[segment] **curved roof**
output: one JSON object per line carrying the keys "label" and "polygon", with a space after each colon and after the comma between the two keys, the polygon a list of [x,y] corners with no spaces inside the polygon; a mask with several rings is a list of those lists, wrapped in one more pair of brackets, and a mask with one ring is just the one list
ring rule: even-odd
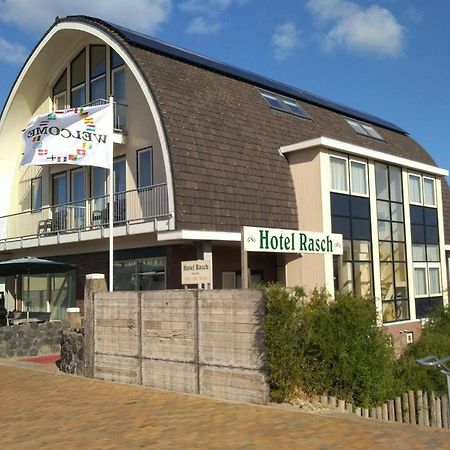
{"label": "curved roof", "polygon": [[[156,102],[166,134],[171,159],[177,228],[237,231],[241,225],[255,225],[271,227],[298,228],[298,221],[294,188],[288,162],[278,152],[279,147],[323,136],[347,142],[431,165],[436,165],[428,153],[402,130],[392,124],[272,81],[180,49],[100,20],[84,16],[69,16],[56,22],[84,22],[99,27],[113,37],[138,65]],[[312,119],[306,119],[270,108],[257,90],[261,87],[296,98]],[[357,135],[344,119],[350,115],[370,123],[384,137],[383,141]],[[447,184],[443,183],[444,199],[450,198]]]}

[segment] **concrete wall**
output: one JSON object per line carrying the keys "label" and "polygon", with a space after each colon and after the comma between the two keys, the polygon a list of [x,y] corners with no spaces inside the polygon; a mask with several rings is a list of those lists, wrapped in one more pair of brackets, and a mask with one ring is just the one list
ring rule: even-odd
{"label": "concrete wall", "polygon": [[[86,342],[92,342],[91,347],[86,346],[86,352],[92,352],[92,375],[97,378],[145,385],[158,388],[205,395],[226,399],[260,403],[268,402],[268,389],[263,368],[264,346],[263,341],[264,295],[263,290],[167,290],[161,291],[94,293],[92,301],[85,301],[86,317],[93,325],[86,324]],[[91,341],[88,335],[91,331],[93,336]]]}

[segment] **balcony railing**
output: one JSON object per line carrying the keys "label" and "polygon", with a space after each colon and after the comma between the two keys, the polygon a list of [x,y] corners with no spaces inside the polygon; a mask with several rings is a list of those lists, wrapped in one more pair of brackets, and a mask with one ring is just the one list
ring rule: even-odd
{"label": "balcony railing", "polygon": [[[85,200],[41,208],[40,210],[29,211],[0,217],[0,241],[51,235],[55,234],[90,230],[101,227],[109,226],[109,195]],[[114,205],[113,214],[114,225],[144,222],[168,216],[167,184],[161,184],[113,194]]]}
{"label": "balcony railing", "polygon": [[[119,102],[113,102],[114,110],[114,122],[113,126],[115,130],[126,131],[126,111],[127,105]],[[103,99],[99,99],[89,103],[85,105],[86,107],[91,106],[95,106],[107,104],[109,103],[109,100]]]}

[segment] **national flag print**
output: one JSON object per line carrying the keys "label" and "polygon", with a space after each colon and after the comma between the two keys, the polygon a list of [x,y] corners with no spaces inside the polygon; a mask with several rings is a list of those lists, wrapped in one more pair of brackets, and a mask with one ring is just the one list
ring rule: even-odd
{"label": "national flag print", "polygon": [[23,133],[23,137],[25,145],[24,154],[21,164],[26,165],[69,164],[110,168],[113,133],[113,112],[111,104],[107,104],[50,112],[44,115],[37,116],[32,119]]}

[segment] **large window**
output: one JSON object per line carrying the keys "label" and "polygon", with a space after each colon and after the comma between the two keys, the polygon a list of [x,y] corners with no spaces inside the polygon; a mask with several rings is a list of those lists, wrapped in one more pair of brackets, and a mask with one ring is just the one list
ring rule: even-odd
{"label": "large window", "polygon": [[111,75],[112,91],[116,104],[114,129],[125,129],[125,104],[124,106],[125,98],[125,69],[124,62],[120,56],[115,51],[111,49]]}
{"label": "large window", "polygon": [[439,240],[437,208],[410,205],[411,226],[411,230],[413,249],[414,273],[414,286],[416,309],[416,314],[418,318],[427,317],[431,310],[442,303],[442,288]]}
{"label": "large window", "polygon": [[117,261],[114,262],[114,289],[118,291],[153,290],[158,290],[165,289],[166,285],[165,267],[166,263],[164,257],[146,258],[133,260]]}
{"label": "large window", "polygon": [[56,83],[53,88],[53,110],[65,110],[67,105],[67,70],[64,70],[63,74],[60,77]]}
{"label": "large window", "polygon": [[343,234],[344,253],[342,257],[334,256],[334,268],[335,286],[336,290],[352,292],[357,296],[366,297],[373,296],[372,269],[371,230],[370,221],[370,212],[369,199],[367,198],[335,193],[331,193],[332,232]]}
{"label": "large window", "polygon": [[153,184],[153,155],[152,148],[145,149],[139,150],[137,152],[138,180],[138,187],[142,188],[150,186]]}
{"label": "large window", "polygon": [[436,191],[435,180],[434,178],[410,173],[409,176],[409,199],[411,204],[422,205],[432,207],[436,207]]}
{"label": "large window", "polygon": [[353,195],[368,196],[368,189],[367,162],[334,155],[330,156],[331,178],[331,190],[335,192],[345,193],[349,193]]}
{"label": "large window", "polygon": [[114,181],[113,190],[114,188],[114,221],[119,222],[124,221],[126,217],[126,161],[125,157],[115,158],[113,165]]}
{"label": "large window", "polygon": [[126,73],[124,61],[115,51],[104,45],[90,45],[82,49],[62,73],[60,77],[54,85],[52,90],[53,110],[60,110],[80,107],[88,103],[107,98],[109,93],[113,94],[115,100],[114,105],[114,129],[125,130],[126,110],[125,98],[126,78]]}
{"label": "large window", "polygon": [[107,94],[106,91],[106,47],[103,45],[90,45],[90,102],[94,101],[98,99],[106,99]]}
{"label": "large window", "polygon": [[86,52],[84,48],[78,55],[71,63],[70,79],[71,93],[71,107],[80,107],[86,103]]}
{"label": "large window", "polygon": [[410,319],[406,256],[405,231],[403,209],[402,176],[400,168],[377,163],[375,167],[376,179],[378,229],[381,287],[381,291],[383,314],[383,321],[387,322]]}

